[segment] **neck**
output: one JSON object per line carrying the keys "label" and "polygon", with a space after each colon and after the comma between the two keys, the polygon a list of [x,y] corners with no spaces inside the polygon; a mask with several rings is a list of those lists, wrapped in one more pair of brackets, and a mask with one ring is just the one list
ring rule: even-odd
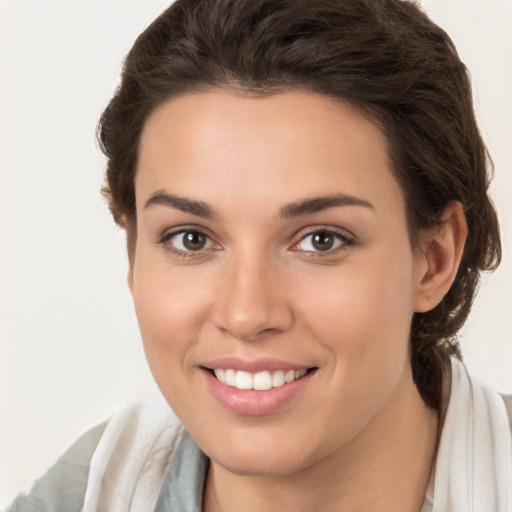
{"label": "neck", "polygon": [[404,386],[400,385],[387,405],[364,430],[346,446],[318,462],[291,475],[281,476],[252,476],[234,474],[212,461],[207,480],[204,501],[204,512],[233,512],[241,510],[248,512],[276,509],[285,511],[304,512],[317,509],[320,502],[323,511],[366,512],[382,512],[392,510],[396,512],[418,511],[422,505],[435,453],[438,422],[437,413],[425,405],[412,382],[411,374],[406,372]]}

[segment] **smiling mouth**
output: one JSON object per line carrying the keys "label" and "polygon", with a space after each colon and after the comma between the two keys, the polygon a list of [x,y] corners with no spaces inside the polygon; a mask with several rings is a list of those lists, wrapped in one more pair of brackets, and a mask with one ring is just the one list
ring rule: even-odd
{"label": "smiling mouth", "polygon": [[263,391],[284,386],[289,383],[299,380],[307,374],[317,369],[316,368],[293,370],[262,371],[254,373],[239,370],[229,369],[215,368],[208,371],[217,378],[222,383],[228,386],[236,388],[240,390],[250,390]]}

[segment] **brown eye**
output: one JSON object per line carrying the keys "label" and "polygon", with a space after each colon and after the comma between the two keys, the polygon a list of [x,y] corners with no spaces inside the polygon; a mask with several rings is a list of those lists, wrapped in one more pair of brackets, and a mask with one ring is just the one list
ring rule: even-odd
{"label": "brown eye", "polygon": [[175,250],[182,252],[197,252],[205,249],[209,249],[213,247],[213,242],[207,235],[202,232],[193,230],[187,230],[185,231],[176,232],[165,236],[162,242],[168,244]]}
{"label": "brown eye", "polygon": [[183,245],[187,250],[194,251],[200,250],[204,248],[207,242],[207,237],[203,233],[197,232],[186,232],[182,234],[182,241]]}
{"label": "brown eye", "polygon": [[315,233],[312,237],[311,241],[312,245],[316,250],[320,251],[324,251],[332,249],[333,245],[334,245],[335,239],[333,235],[324,231],[323,233]]}
{"label": "brown eye", "polygon": [[303,237],[295,247],[295,250],[314,253],[333,251],[344,246],[352,245],[351,240],[347,237],[343,236],[342,234],[326,230],[320,230],[308,234]]}

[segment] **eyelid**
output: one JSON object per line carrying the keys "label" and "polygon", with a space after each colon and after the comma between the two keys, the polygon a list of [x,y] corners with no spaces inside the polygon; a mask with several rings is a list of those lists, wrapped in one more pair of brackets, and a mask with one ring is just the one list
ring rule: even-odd
{"label": "eyelid", "polygon": [[[355,235],[345,229],[340,228],[329,225],[320,225],[316,226],[311,226],[301,229],[294,237],[295,241],[290,249],[295,251],[309,254],[317,256],[323,256],[332,255],[341,250],[347,249],[352,246],[356,245],[357,239]],[[343,242],[337,247],[324,251],[303,251],[299,249],[293,249],[306,238],[317,233],[327,233],[332,235],[341,240]]]}
{"label": "eyelid", "polygon": [[[178,256],[185,257],[200,257],[205,255],[205,252],[209,252],[213,250],[217,250],[220,245],[210,233],[209,230],[203,227],[195,225],[186,225],[167,229],[162,232],[158,237],[155,243],[160,245],[169,252]],[[180,234],[186,233],[189,232],[195,232],[204,235],[215,247],[200,249],[196,251],[180,249],[168,243],[172,238]]]}
{"label": "eyelid", "polygon": [[[294,241],[288,250],[319,257],[332,255],[356,245],[357,241],[357,237],[348,230],[330,225],[317,225],[305,227],[299,230],[293,237]],[[205,255],[205,253],[222,249],[222,246],[215,240],[215,236],[211,234],[210,230],[202,226],[192,225],[182,225],[164,230],[158,237],[155,243],[160,245],[169,252],[182,257],[200,257]],[[200,249],[196,251],[190,250],[182,250],[176,247],[166,243],[175,236],[187,232],[197,232],[206,236],[215,246],[204,249]],[[296,248],[304,239],[317,233],[327,233],[332,235],[339,239],[342,243],[337,247],[323,251],[309,251]]]}

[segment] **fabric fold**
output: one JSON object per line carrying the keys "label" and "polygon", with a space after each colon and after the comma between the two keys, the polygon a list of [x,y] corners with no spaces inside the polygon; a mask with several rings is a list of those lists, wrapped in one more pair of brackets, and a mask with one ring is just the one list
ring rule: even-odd
{"label": "fabric fold", "polygon": [[459,361],[452,357],[452,383],[450,400],[445,420],[435,467],[433,512],[511,512],[512,467],[511,454],[511,435],[507,412],[504,401],[500,394],[486,384],[469,374],[465,366]]}
{"label": "fabric fold", "polygon": [[130,404],[119,410],[109,421],[91,461],[89,476],[82,512],[130,512],[153,511],[167,466],[178,443],[183,427],[159,392],[154,392],[141,401]]}

